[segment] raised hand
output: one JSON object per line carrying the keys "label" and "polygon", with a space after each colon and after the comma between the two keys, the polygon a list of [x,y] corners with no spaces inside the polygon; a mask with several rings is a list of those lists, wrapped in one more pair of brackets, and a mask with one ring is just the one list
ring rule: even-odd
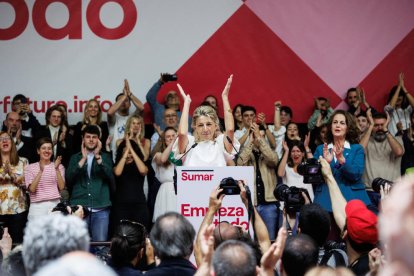
{"label": "raised hand", "polygon": [[87,150],[83,141],[82,142],[81,148],[82,158],[86,159],[87,157]]}
{"label": "raised hand", "polygon": [[309,147],[310,139],[310,133],[309,131],[307,135],[305,135],[304,144],[305,149]]}
{"label": "raised hand", "polygon": [[58,169],[60,164],[61,164],[62,158],[62,156],[58,156],[55,160],[54,162],[54,166],[56,170]]}
{"label": "raised hand", "polygon": [[341,164],[345,163],[345,159],[343,155],[344,149],[340,142],[336,142],[333,148],[333,152],[334,152],[336,158],[339,162]]}
{"label": "raised hand", "polygon": [[404,88],[404,73],[401,72],[399,75],[399,84],[398,85],[403,88]]}
{"label": "raised hand", "polygon": [[130,90],[129,84],[127,79],[125,79],[124,81],[124,85],[126,92],[126,94],[129,98],[132,94],[132,92]]}
{"label": "raised hand", "polygon": [[371,108],[368,108],[366,112],[368,121],[371,126],[375,125],[374,124],[374,121],[373,120]]}
{"label": "raised hand", "polygon": [[98,142],[98,144],[94,151],[94,155],[97,156],[98,156],[102,148],[102,143],[99,139]]}
{"label": "raised hand", "polygon": [[[16,133],[16,140],[17,144],[19,144],[21,140],[22,129],[22,125],[21,123]],[[11,134],[10,137],[12,137]]]}
{"label": "raised hand", "polygon": [[219,187],[218,185],[215,189],[214,188],[210,194],[209,201],[209,208],[216,211],[219,210],[222,204],[222,201],[225,196],[225,194],[221,192],[224,190],[220,188]]}
{"label": "raised hand", "polygon": [[237,183],[240,189],[240,197],[242,201],[247,208],[248,205],[248,200],[247,196],[246,185],[244,181],[245,180],[238,180]]}
{"label": "raised hand", "polygon": [[58,141],[60,142],[64,142],[66,137],[67,129],[65,125],[63,125],[61,134],[60,135]]}
{"label": "raised hand", "polygon": [[321,156],[319,157],[319,161],[321,165],[322,171],[322,175],[325,177],[332,176],[332,171],[330,166],[327,160]]}
{"label": "raised hand", "polygon": [[227,81],[227,82],[224,89],[222,93],[222,97],[228,97],[229,92],[232,82],[233,75],[231,74]]}
{"label": "raised hand", "polygon": [[259,112],[257,119],[258,117],[258,123],[261,125],[265,126],[266,124],[266,118],[264,113],[262,111],[260,114]]}
{"label": "raised hand", "polygon": [[191,98],[189,94],[185,94],[184,90],[183,89],[180,84],[177,83],[177,86],[184,101],[184,102],[189,103],[191,103]]}
{"label": "raised hand", "polygon": [[367,102],[366,99],[366,95],[364,89],[362,88],[360,88],[360,92],[359,95],[360,101],[364,104],[368,103]]}
{"label": "raised hand", "polygon": [[285,245],[287,237],[287,232],[285,228],[281,227],[279,230],[276,241],[275,241],[263,255],[260,262],[261,263],[260,268],[261,272],[266,275],[273,275],[274,271],[273,271],[276,264],[280,259],[282,255]]}
{"label": "raised hand", "polygon": [[105,145],[106,143],[106,149],[109,153],[110,149],[110,145],[112,141],[113,137],[112,135],[109,135],[107,139],[106,140]]}
{"label": "raised hand", "polygon": [[254,135],[255,139],[261,138],[260,137],[260,131],[259,126],[255,123],[253,122],[251,126],[251,128],[250,128]]}
{"label": "raised hand", "polygon": [[282,142],[283,149],[285,153],[288,153],[289,152],[289,148],[286,141],[284,139]]}
{"label": "raised hand", "polygon": [[324,144],[323,151],[323,156],[325,160],[330,164],[333,159],[333,154],[329,151],[328,146],[325,142]]}

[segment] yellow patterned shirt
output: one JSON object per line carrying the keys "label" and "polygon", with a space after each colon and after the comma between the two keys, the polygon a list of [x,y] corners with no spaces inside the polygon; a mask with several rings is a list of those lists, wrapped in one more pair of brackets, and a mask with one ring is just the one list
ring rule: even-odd
{"label": "yellow patterned shirt", "polygon": [[28,162],[26,158],[19,157],[19,163],[15,166],[10,165],[11,169],[11,172],[5,174],[5,167],[0,167],[0,215],[11,215],[21,213],[27,210],[26,195],[24,189],[24,168]]}

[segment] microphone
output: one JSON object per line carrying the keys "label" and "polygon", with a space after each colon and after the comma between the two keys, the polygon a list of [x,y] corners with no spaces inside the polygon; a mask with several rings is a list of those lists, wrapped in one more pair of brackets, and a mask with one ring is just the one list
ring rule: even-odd
{"label": "microphone", "polygon": [[[231,144],[233,148],[236,152],[235,158],[236,162],[239,157],[242,160],[243,163],[245,161],[239,156],[240,154],[240,153],[235,147],[232,141],[228,135],[226,135],[226,137],[227,141]],[[236,165],[237,167],[237,164]]]}
{"label": "microphone", "polygon": [[[198,143],[194,143],[178,160],[175,162],[177,163],[183,159],[188,153],[198,145]],[[175,193],[177,196],[177,172],[175,166],[174,167],[174,173],[173,180]]]}
{"label": "microphone", "polygon": [[177,160],[177,162],[182,160],[190,151],[198,145],[198,143],[194,143],[181,157]]}

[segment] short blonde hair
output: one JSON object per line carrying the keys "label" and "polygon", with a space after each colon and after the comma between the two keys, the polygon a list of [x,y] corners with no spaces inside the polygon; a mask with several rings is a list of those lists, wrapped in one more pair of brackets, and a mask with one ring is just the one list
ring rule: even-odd
{"label": "short blonde hair", "polygon": [[[194,110],[192,122],[192,128],[195,130],[197,124],[197,120],[202,116],[204,116],[210,118],[216,125],[218,129],[220,128],[220,124],[218,116],[216,111],[213,107],[205,105],[203,105],[198,107]],[[194,132],[196,140],[198,140],[198,138],[195,132]]]}

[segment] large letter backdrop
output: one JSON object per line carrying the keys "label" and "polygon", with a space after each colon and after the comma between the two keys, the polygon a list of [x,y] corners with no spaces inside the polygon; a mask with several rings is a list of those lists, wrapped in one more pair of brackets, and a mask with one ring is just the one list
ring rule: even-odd
{"label": "large letter backdrop", "polygon": [[[85,100],[97,98],[104,110],[108,109],[122,89],[124,79],[128,79],[133,93],[144,102],[146,93],[162,72],[177,73],[179,82],[192,97],[194,109],[208,93],[219,96],[230,74],[234,74],[230,96],[231,104],[253,104],[259,112],[265,112],[269,121],[273,118],[273,101],[280,100],[294,109],[294,121],[305,123],[313,110],[313,97],[321,96],[328,97],[334,108],[346,108],[343,100],[348,88],[360,85],[365,89],[369,103],[379,110],[384,107],[389,89],[398,82],[398,72],[405,72],[407,89],[414,91],[414,0],[348,0],[293,1],[273,0],[234,0],[218,1],[196,0],[25,0],[0,0],[0,119],[11,109],[11,98],[18,92],[30,97],[32,109],[42,122],[47,107],[57,102],[66,102],[69,112],[69,122],[73,124],[80,120]],[[174,82],[164,85],[159,95],[160,102],[169,90],[177,88]],[[151,115],[148,110],[145,116],[147,124],[151,122]]]}

